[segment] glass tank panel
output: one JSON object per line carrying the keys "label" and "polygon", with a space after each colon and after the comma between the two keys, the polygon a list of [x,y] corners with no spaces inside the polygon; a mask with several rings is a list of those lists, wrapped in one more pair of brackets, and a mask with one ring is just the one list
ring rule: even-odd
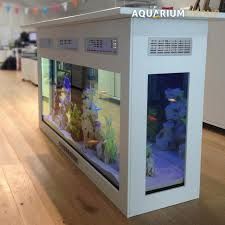
{"label": "glass tank panel", "polygon": [[187,114],[189,73],[181,73],[179,74],[161,74],[149,75],[148,80],[147,122],[147,135],[146,158],[146,193],[148,194],[176,187],[183,186],[185,181],[185,163],[187,130]]}
{"label": "glass tank panel", "polygon": [[108,71],[78,65],[74,65],[62,62],[42,58],[42,120],[58,134],[99,172],[112,183],[115,187],[119,188],[119,157],[120,135],[120,74]]}

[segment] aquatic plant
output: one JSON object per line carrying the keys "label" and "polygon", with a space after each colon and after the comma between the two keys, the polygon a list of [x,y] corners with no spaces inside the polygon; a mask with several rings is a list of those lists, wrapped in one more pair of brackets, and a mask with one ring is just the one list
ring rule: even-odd
{"label": "aquatic plant", "polygon": [[69,120],[68,127],[69,130],[73,139],[76,141],[81,141],[83,139],[82,134],[81,118],[82,114],[81,110],[80,110],[76,104],[73,105],[72,104],[68,113]]}
{"label": "aquatic plant", "polygon": [[112,163],[116,161],[117,155],[117,147],[116,140],[115,131],[112,126],[112,120],[111,116],[110,118],[105,117],[105,128],[102,132],[102,136],[104,141],[103,140],[104,147],[104,151],[103,151],[105,159],[103,160],[107,163]]}
{"label": "aquatic plant", "polygon": [[52,110],[51,114],[54,121],[56,120],[58,113],[59,115],[60,107],[60,103],[61,89],[57,89],[55,85],[53,87],[53,103]]}
{"label": "aquatic plant", "polygon": [[154,176],[155,172],[155,167],[153,157],[152,150],[152,146],[149,144],[148,143],[146,150],[146,176]]}
{"label": "aquatic plant", "polygon": [[160,126],[159,119],[160,121],[161,114],[160,110],[156,108],[152,108],[148,110],[147,126],[149,138],[150,141],[154,141],[158,132],[159,132]]}

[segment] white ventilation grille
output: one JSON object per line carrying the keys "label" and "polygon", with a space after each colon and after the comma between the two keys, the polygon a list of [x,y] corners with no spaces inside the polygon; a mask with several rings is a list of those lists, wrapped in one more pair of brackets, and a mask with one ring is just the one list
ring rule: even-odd
{"label": "white ventilation grille", "polygon": [[117,54],[118,52],[118,40],[115,38],[89,38],[85,40],[85,48],[86,52],[96,53],[111,54]]}
{"label": "white ventilation grille", "polygon": [[78,50],[78,39],[69,38],[67,39],[58,39],[57,42],[57,48],[61,49],[65,49]]}
{"label": "white ventilation grille", "polygon": [[149,38],[148,47],[148,55],[151,56],[190,56],[192,53],[192,39],[190,38]]}

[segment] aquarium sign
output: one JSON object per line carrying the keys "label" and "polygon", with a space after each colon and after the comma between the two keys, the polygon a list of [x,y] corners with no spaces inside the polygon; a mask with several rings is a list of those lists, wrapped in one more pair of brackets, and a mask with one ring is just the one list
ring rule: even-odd
{"label": "aquarium sign", "polygon": [[183,10],[175,10],[157,9],[149,9],[145,10],[139,9],[134,9],[132,13],[132,18],[174,18],[185,17],[185,11]]}

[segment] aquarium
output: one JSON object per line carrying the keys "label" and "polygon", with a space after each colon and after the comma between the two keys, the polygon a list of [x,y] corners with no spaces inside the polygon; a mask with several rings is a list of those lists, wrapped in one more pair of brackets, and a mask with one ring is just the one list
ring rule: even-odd
{"label": "aquarium", "polygon": [[147,120],[147,135],[146,158],[146,193],[148,194],[184,185],[185,181],[185,159],[186,151],[187,115],[188,93],[188,83],[189,73],[181,73],[179,74],[161,74],[149,75],[148,80]]}
{"label": "aquarium", "polygon": [[43,58],[41,60],[42,70],[42,121],[46,124],[62,138],[78,153],[86,160],[100,173],[117,188],[119,188],[119,159],[120,137],[120,74],[113,72],[100,69],[92,68],[79,65],[74,65],[49,59]]}

